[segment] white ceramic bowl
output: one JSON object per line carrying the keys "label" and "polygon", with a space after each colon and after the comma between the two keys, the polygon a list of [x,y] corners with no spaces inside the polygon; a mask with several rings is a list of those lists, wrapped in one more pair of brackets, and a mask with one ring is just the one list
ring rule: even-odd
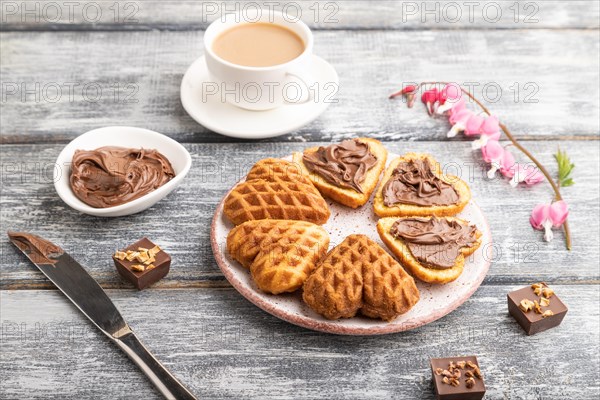
{"label": "white ceramic bowl", "polygon": [[[58,156],[54,170],[54,181],[56,190],[61,199],[71,207],[83,213],[96,216],[109,217],[116,217],[134,214],[149,208],[166,196],[176,188],[189,171],[192,161],[189,152],[178,142],[162,134],[142,128],[119,126],[113,126],[96,129],[83,134],[69,143]],[[71,162],[75,151],[79,149],[88,150],[93,150],[103,146],[118,146],[132,148],[141,148],[156,149],[169,160],[176,174],[174,178],[159,188],[139,198],[124,204],[107,208],[95,208],[88,205],[77,198],[72,191],[69,183]]]}

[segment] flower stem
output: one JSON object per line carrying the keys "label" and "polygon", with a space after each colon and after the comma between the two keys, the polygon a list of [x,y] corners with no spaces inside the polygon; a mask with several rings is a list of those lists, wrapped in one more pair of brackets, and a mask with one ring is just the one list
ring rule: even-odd
{"label": "flower stem", "polygon": [[[501,129],[514,146],[518,148],[523,153],[536,165],[545,177],[551,186],[555,194],[555,200],[559,202],[562,198],[559,187],[548,171],[546,169],[527,149],[520,144],[504,124],[500,123]],[[460,86],[462,92],[477,104],[487,115],[491,115],[491,114],[487,107],[477,99],[468,91],[461,87]],[[572,247],[570,231],[568,221],[565,220],[563,227],[565,234],[566,247],[570,251]],[[448,85],[448,82],[423,82],[417,86],[416,91],[423,85]]]}

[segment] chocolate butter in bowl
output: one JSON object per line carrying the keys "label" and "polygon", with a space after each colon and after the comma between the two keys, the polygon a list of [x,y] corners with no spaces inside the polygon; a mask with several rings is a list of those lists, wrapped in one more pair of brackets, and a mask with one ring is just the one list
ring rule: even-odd
{"label": "chocolate butter in bowl", "polygon": [[88,205],[95,208],[106,208],[121,205],[139,198],[159,188],[175,177],[175,173],[171,164],[167,158],[155,149],[129,148],[114,146],[106,146],[93,150],[76,150],[72,160],[70,179],[70,186],[76,197]]}

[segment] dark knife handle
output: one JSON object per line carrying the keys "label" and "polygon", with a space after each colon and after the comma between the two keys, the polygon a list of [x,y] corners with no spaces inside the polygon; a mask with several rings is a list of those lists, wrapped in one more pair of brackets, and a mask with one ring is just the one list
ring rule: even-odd
{"label": "dark knife handle", "polygon": [[128,356],[133,362],[139,366],[142,371],[156,387],[167,399],[196,400],[196,398],[159,362],[146,348],[133,332],[131,332],[114,339],[117,344]]}

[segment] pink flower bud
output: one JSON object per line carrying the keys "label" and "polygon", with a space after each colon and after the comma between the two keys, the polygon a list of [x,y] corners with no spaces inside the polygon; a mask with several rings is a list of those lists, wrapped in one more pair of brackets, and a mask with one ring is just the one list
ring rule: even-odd
{"label": "pink flower bud", "polygon": [[475,151],[476,150],[483,147],[490,141],[499,141],[500,139],[500,132],[497,132],[493,135],[481,134],[479,138],[479,139],[476,140],[472,142],[472,147]]}
{"label": "pink flower bud", "polygon": [[484,161],[489,163],[495,160],[501,160],[503,156],[505,151],[498,141],[489,141],[485,146],[481,148],[482,154]]}
{"label": "pink flower bud", "polygon": [[549,216],[550,205],[546,204],[537,204],[534,208],[530,217],[530,223],[534,229],[541,230],[543,229],[544,223],[548,220]]}
{"label": "pink flower bud", "polygon": [[[456,123],[458,115],[459,114],[464,111],[467,110],[464,100],[461,99],[461,100],[454,104],[451,108],[449,114],[449,122],[452,124]],[[441,107],[439,107],[438,112],[439,110]]]}
{"label": "pink flower bud", "polygon": [[474,115],[472,111],[466,108],[465,108],[461,110],[456,114],[451,116],[449,120],[453,125],[450,131],[448,132],[447,137],[452,137],[456,136],[460,132],[466,130],[466,125],[469,119]]}
{"label": "pink flower bud", "polygon": [[440,92],[439,97],[439,102],[443,105],[448,100],[455,101],[462,97],[462,92],[460,86],[454,83],[450,83],[445,86]]}
{"label": "pink flower bud", "polygon": [[508,178],[512,178],[515,174],[515,166],[517,165],[513,156],[512,153],[505,148],[503,156],[501,163],[500,171],[502,175]]}
{"label": "pink flower bud", "polygon": [[439,104],[440,105],[444,105],[447,99],[447,95],[443,90],[438,93],[437,100]]}
{"label": "pink flower bud", "polygon": [[434,88],[423,92],[423,93],[421,97],[421,101],[426,105],[429,115],[432,115],[433,113],[434,104],[438,101],[438,97],[439,93],[437,89],[438,88]]}
{"label": "pink flower bud", "polygon": [[438,99],[438,92],[437,88],[433,88],[423,92],[421,99],[423,103],[433,103],[437,101]]}
{"label": "pink flower bud", "polygon": [[501,146],[499,142],[492,140],[487,143],[486,146],[482,147],[482,154],[484,161],[485,161],[491,164],[491,167],[487,174],[489,179],[493,179],[497,170],[502,168],[502,162],[504,158],[505,149]]}
{"label": "pink flower bud", "polygon": [[512,168],[513,174],[512,178],[510,182],[511,186],[517,187],[519,183],[524,183],[528,185],[533,185],[544,181],[545,177],[537,167],[533,165],[529,165],[515,164],[514,168]]}
{"label": "pink flower bud", "polygon": [[568,216],[568,207],[567,203],[561,200],[551,204],[539,204],[534,208],[530,217],[530,223],[534,229],[540,230],[544,230],[544,239],[548,241],[552,240],[553,236],[552,228],[559,228],[566,220]]}
{"label": "pink flower bud", "polygon": [[399,91],[389,96],[390,99],[392,99],[399,96],[406,96],[406,95],[414,93],[417,89],[417,86],[415,85],[408,85]]}
{"label": "pink flower bud", "polygon": [[491,136],[495,134],[500,131],[499,121],[497,117],[495,116],[490,116],[485,119],[485,120],[481,127],[481,133],[486,135]]}
{"label": "pink flower bud", "polygon": [[477,135],[481,133],[481,128],[484,122],[484,118],[479,115],[475,114],[473,114],[469,120],[468,120],[464,131],[465,135],[470,136]]}
{"label": "pink flower bud", "polygon": [[488,116],[482,124],[480,128],[480,138],[476,140],[472,143],[472,148],[475,150],[481,148],[486,145],[489,140],[494,140],[499,141],[501,134],[497,117],[493,116]]}
{"label": "pink flower bud", "polygon": [[416,86],[414,85],[407,85],[406,87],[401,90],[401,94],[406,94],[414,92],[416,90]]}
{"label": "pink flower bud", "polygon": [[450,83],[443,88],[439,93],[438,97],[438,101],[440,105],[437,110],[437,113],[442,114],[447,111],[451,109],[456,104],[461,101],[464,106],[465,100],[462,91],[459,85],[452,83]]}
{"label": "pink flower bud", "polygon": [[568,205],[565,201],[561,200],[553,203],[550,208],[549,212],[549,216],[552,221],[554,227],[557,228],[563,225],[567,218],[569,213],[568,209]]}

